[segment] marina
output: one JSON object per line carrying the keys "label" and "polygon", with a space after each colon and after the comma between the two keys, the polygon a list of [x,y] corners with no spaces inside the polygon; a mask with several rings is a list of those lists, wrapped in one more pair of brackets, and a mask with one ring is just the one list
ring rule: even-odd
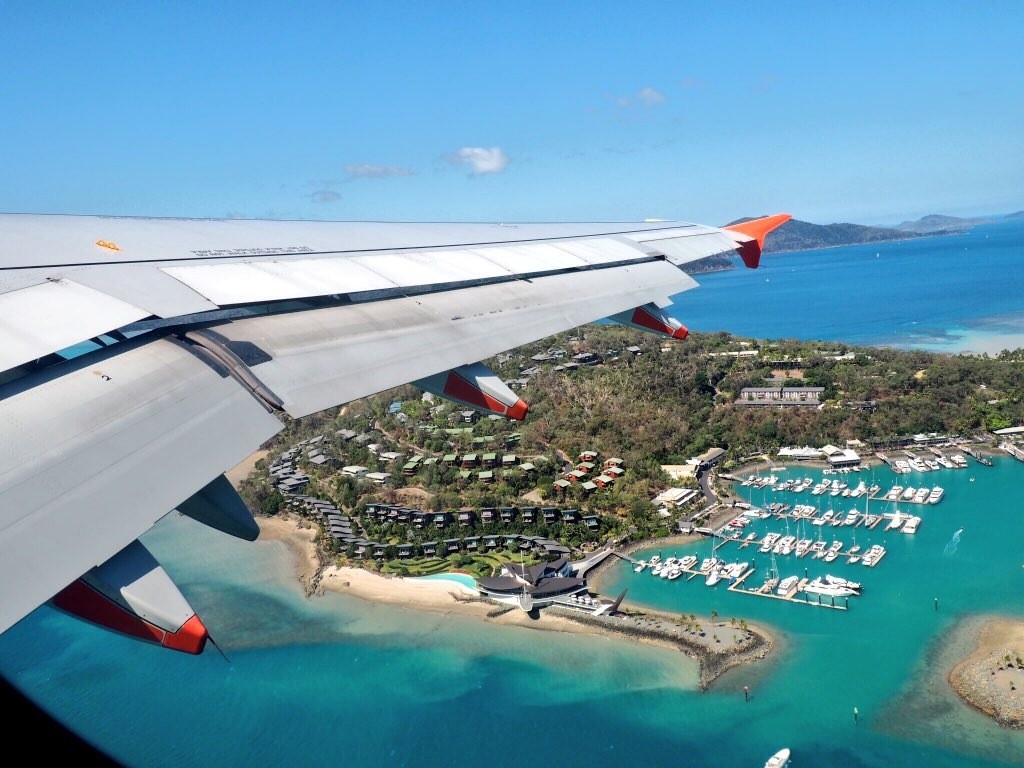
{"label": "marina", "polygon": [[[635,572],[685,584],[697,581],[706,587],[768,599],[849,611],[850,599],[862,597],[861,585],[848,577],[850,567],[876,568],[888,555],[894,541],[913,539],[925,525],[926,509],[939,504],[946,498],[945,486],[933,483],[875,483],[873,469],[858,478],[854,469],[820,471],[820,477],[800,475],[783,479],[784,474],[799,467],[777,466],[770,474],[731,478],[738,488],[744,488],[750,501],[738,502],[731,508],[736,514],[713,527],[696,529],[711,546],[710,555],[697,552],[653,554],[648,560],[632,560]],[[897,477],[917,472],[954,471],[967,466],[966,451],[946,454],[937,448],[930,448],[931,459],[911,451],[879,457]],[[821,573],[822,568],[841,568],[847,578],[835,571]],[[787,574],[787,563],[804,560]],[[798,499],[800,494],[812,497],[803,504]],[[757,494],[763,495],[763,504],[756,504]]]}

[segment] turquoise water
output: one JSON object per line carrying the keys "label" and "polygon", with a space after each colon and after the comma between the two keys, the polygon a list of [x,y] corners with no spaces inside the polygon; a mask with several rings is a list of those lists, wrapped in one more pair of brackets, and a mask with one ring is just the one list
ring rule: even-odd
{"label": "turquoise water", "polygon": [[[1024,520],[1019,507],[1024,464],[1001,456],[995,466],[931,472],[924,481],[947,488],[941,504],[918,509],[925,519],[916,535],[857,533],[861,546],[881,538],[890,551],[874,570],[837,561],[828,569],[864,582],[864,594],[845,612],[765,600],[691,582],[660,582],[619,565],[602,578],[603,593],[629,588],[627,600],[668,610],[757,621],[779,634],[780,650],[772,662],[732,670],[707,693],[697,692],[697,667],[679,653],[587,636],[567,636],[373,604],[335,593],[307,600],[296,582],[290,553],[281,542],[240,543],[174,514],[144,537],[203,617],[227,658],[210,649],[198,658],[162,651],[98,630],[43,606],[0,638],[0,673],[60,720],[126,764],[152,766],[408,766],[517,765],[540,758],[564,766],[602,765],[759,766],[781,745],[794,748],[793,766],[1000,766],[1024,764],[1024,735],[1002,730],[958,702],[944,683],[944,664],[967,650],[938,643],[961,618],[981,611],[1024,616]],[[679,318],[697,331],[723,328],[759,337],[833,338],[862,343],[953,345],[1011,338],[1024,306],[1019,259],[1024,226],[998,225],[962,236],[767,258],[763,269],[705,275],[700,289],[679,297]],[[782,574],[823,566],[812,561],[776,558]],[[761,504],[786,495],[752,489],[751,502]],[[873,476],[885,488],[895,480],[881,468]],[[948,545],[958,528],[964,529],[954,553]],[[804,493],[799,501],[837,501]]]}
{"label": "turquoise water", "polygon": [[[847,483],[874,479],[884,490],[893,485],[941,485],[947,492],[937,505],[900,505],[900,509],[924,518],[916,534],[838,527],[801,526],[774,518],[755,521],[744,530],[791,532],[801,538],[844,539],[846,546],[882,543],[888,552],[876,567],[776,555],[779,575],[816,576],[830,573],[863,583],[863,595],[850,599],[848,612],[728,592],[724,583],[708,588],[701,579],[665,581],[620,564],[602,580],[601,589],[610,594],[628,587],[628,599],[669,611],[741,619],[774,627],[783,634],[785,650],[779,663],[770,669],[747,668],[730,673],[721,682],[721,695],[749,685],[755,695],[744,721],[744,734],[780,732],[797,755],[814,754],[827,743],[858,751],[859,762],[812,763],[844,765],[984,765],[988,762],[1024,763],[1024,733],[1011,734],[958,703],[945,685],[933,685],[930,677],[948,670],[930,668],[929,661],[940,649],[936,642],[962,615],[980,612],[1024,616],[1020,595],[1024,589],[1024,553],[1021,548],[1024,523],[1016,504],[1024,477],[1024,465],[1010,458],[997,458],[991,469],[972,462],[967,469],[895,476],[888,468],[847,475]],[[757,507],[770,502],[816,504],[821,509],[865,511],[864,500],[737,487]],[[718,552],[725,560],[750,560],[758,570],[749,584],[760,585],[772,556],[728,542]],[[698,545],[654,548],[637,554],[638,559],[653,553],[710,556],[713,542],[707,539]],[[821,473],[794,467],[778,475],[821,479]],[[871,512],[893,512],[890,503],[870,502]],[[964,528],[956,548],[948,546],[959,528]],[[860,723],[852,730],[854,706],[860,711]],[[917,751],[928,758],[913,759]]]}
{"label": "turquoise water", "polygon": [[421,580],[436,580],[453,581],[467,587],[472,590],[476,591],[476,581],[471,575],[460,573],[441,573],[418,577]]}

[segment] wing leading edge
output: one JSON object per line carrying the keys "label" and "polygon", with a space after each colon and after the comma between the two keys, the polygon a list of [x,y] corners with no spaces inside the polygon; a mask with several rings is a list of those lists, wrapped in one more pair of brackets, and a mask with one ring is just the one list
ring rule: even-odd
{"label": "wing leading edge", "polygon": [[[55,595],[58,606],[115,630],[189,652],[201,652],[206,632],[156,563],[139,551],[138,538],[172,508],[245,539],[255,537],[251,517],[221,476],[283,427],[278,415],[300,417],[408,382],[521,419],[527,407],[478,361],[542,337],[606,317],[673,338],[684,338],[687,330],[663,311],[671,296],[698,285],[682,268],[698,258],[733,251],[759,254],[765,233],[750,222],[728,229],[673,222],[638,224],[450,225],[135,219],[0,215],[0,420],[6,435],[0,450],[0,579],[5,597],[0,607],[0,633]],[[93,351],[68,359],[59,351],[91,340]]]}

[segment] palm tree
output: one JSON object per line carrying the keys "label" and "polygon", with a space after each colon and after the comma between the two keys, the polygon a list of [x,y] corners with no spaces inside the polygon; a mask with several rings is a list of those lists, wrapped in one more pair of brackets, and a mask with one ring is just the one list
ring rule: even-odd
{"label": "palm tree", "polygon": [[712,623],[714,623],[718,615],[718,614],[717,610],[713,609],[711,611],[711,617]]}

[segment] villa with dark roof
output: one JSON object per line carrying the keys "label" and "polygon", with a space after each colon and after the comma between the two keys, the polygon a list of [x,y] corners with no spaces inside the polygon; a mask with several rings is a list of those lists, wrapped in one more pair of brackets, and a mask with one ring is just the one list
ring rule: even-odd
{"label": "villa with dark roof", "polygon": [[554,604],[595,614],[610,613],[616,611],[626,592],[613,601],[594,598],[590,596],[585,578],[577,576],[574,568],[568,557],[563,556],[551,561],[529,566],[507,563],[502,566],[501,576],[477,579],[477,588],[483,595],[499,602],[516,605],[526,611]]}

